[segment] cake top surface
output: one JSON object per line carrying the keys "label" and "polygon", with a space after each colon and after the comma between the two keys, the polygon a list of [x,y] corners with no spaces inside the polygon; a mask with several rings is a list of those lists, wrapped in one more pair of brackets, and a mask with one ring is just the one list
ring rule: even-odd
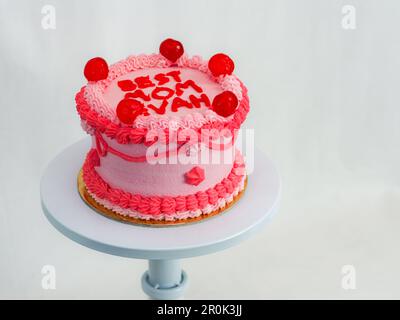
{"label": "cake top surface", "polygon": [[[77,96],[78,110],[82,119],[87,122],[82,110],[86,112],[94,112],[92,118],[96,115],[102,119],[103,124],[108,121],[121,128],[158,129],[200,128],[207,124],[212,125],[218,124],[224,126],[235,121],[243,121],[248,110],[248,100],[243,112],[243,108],[245,89],[239,79],[233,74],[234,66],[233,61],[227,56],[223,54],[216,54],[207,61],[198,56],[190,57],[183,52],[183,46],[174,40],[168,39],[161,44],[159,54],[139,55],[133,55],[114,64],[109,66],[103,58],[94,58],[88,61],[85,67],[84,73],[89,82]],[[175,41],[171,48],[171,43],[167,43],[170,46],[167,51],[162,47],[168,41]],[[84,102],[85,108],[81,108]]]}
{"label": "cake top surface", "polygon": [[158,127],[162,126],[183,127],[190,127],[194,125],[193,121],[201,122],[210,121],[218,121],[225,122],[227,119],[215,113],[211,108],[211,103],[216,95],[220,94],[223,90],[220,85],[208,76],[207,74],[195,69],[172,67],[165,68],[153,68],[141,69],[127,73],[114,79],[104,91],[103,95],[105,103],[111,112],[115,112],[120,101],[126,98],[136,99],[143,103],[146,110],[135,119],[135,127]]}

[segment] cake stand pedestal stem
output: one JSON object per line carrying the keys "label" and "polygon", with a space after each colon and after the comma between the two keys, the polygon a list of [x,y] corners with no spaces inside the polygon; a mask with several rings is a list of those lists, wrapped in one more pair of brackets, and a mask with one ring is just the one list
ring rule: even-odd
{"label": "cake stand pedestal stem", "polygon": [[151,298],[156,299],[177,299],[182,297],[188,284],[188,278],[186,273],[181,268],[179,259],[166,259],[164,260],[149,260],[149,268],[143,275],[141,281],[143,291]]}

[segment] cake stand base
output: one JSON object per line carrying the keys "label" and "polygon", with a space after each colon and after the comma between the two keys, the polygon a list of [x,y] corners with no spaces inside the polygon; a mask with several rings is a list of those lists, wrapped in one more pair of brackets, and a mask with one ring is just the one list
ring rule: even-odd
{"label": "cake stand base", "polygon": [[208,254],[228,248],[242,241],[259,229],[277,212],[279,204],[281,185],[279,176],[273,164],[263,153],[256,149],[254,161],[255,163],[254,172],[249,175],[248,185],[242,198],[226,212],[197,223],[157,228],[123,223],[104,217],[93,210],[83,202],[77,190],[76,178],[91,144],[90,138],[86,138],[68,147],[50,162],[42,177],[40,188],[42,208],[47,218],[56,229],[72,240],[94,250],[118,256],[149,260],[149,267],[142,277],[142,289],[150,297],[156,299],[176,299],[182,297],[188,284],[188,277],[180,266],[180,259]]}
{"label": "cake stand base", "polygon": [[181,269],[180,264],[180,260],[174,259],[176,260],[149,260],[149,269],[143,275],[141,281],[143,291],[150,297],[154,299],[164,299],[162,300],[177,299],[182,297],[188,285],[188,278],[186,272]]}

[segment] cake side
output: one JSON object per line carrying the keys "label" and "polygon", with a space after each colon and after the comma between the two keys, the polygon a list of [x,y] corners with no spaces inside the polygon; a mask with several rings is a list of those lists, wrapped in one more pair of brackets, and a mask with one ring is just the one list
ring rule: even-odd
{"label": "cake side", "polygon": [[[121,145],[105,136],[103,141],[107,144],[107,153],[103,152],[99,160],[99,164],[95,169],[98,175],[112,187],[121,189],[131,193],[139,193],[146,196],[153,195],[173,196],[193,194],[213,186],[228,176],[236,159],[235,149],[232,145],[222,151],[209,149],[201,144],[189,145],[185,144],[179,147],[175,144],[169,143],[168,147],[171,151],[168,157],[160,155],[154,161],[150,161],[151,148],[158,149],[156,145],[149,146],[133,144],[129,145]],[[186,176],[192,170],[201,170],[202,177],[195,183],[189,183]],[[98,141],[92,137],[92,148],[98,150]],[[120,155],[129,155],[130,159]],[[171,154],[176,150],[176,156]],[[118,151],[113,153],[109,150]]]}
{"label": "cake side", "polygon": [[237,151],[235,160],[231,170],[227,176],[218,183],[209,188],[191,194],[175,196],[170,196],[150,195],[146,196],[140,193],[131,193],[117,188],[113,188],[97,173],[96,168],[99,164],[100,160],[98,154],[94,148],[88,154],[82,168],[82,177],[88,192],[96,201],[105,207],[123,216],[147,220],[151,219],[158,220],[178,220],[197,217],[203,214],[207,214],[224,207],[233,201],[236,196],[245,189],[245,167],[241,153]]}

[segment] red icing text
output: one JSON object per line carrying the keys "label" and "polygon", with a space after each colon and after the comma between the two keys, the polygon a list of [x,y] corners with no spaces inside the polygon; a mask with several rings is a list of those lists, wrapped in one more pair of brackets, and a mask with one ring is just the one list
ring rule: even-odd
{"label": "red icing text", "polygon": [[[210,99],[203,91],[203,90],[195,81],[190,79],[182,81],[179,69],[164,73],[159,73],[152,77],[148,76],[140,76],[130,80],[123,80],[118,82],[118,87],[125,92],[124,99],[137,99],[143,103],[146,109],[145,115],[149,114],[147,110],[151,110],[158,114],[165,114],[168,106],[172,112],[177,112],[179,108],[200,108],[201,106],[210,107]],[[183,93],[190,89],[190,93],[186,99],[182,98]],[[158,104],[155,100],[161,101]],[[153,102],[149,102],[153,99]]]}

